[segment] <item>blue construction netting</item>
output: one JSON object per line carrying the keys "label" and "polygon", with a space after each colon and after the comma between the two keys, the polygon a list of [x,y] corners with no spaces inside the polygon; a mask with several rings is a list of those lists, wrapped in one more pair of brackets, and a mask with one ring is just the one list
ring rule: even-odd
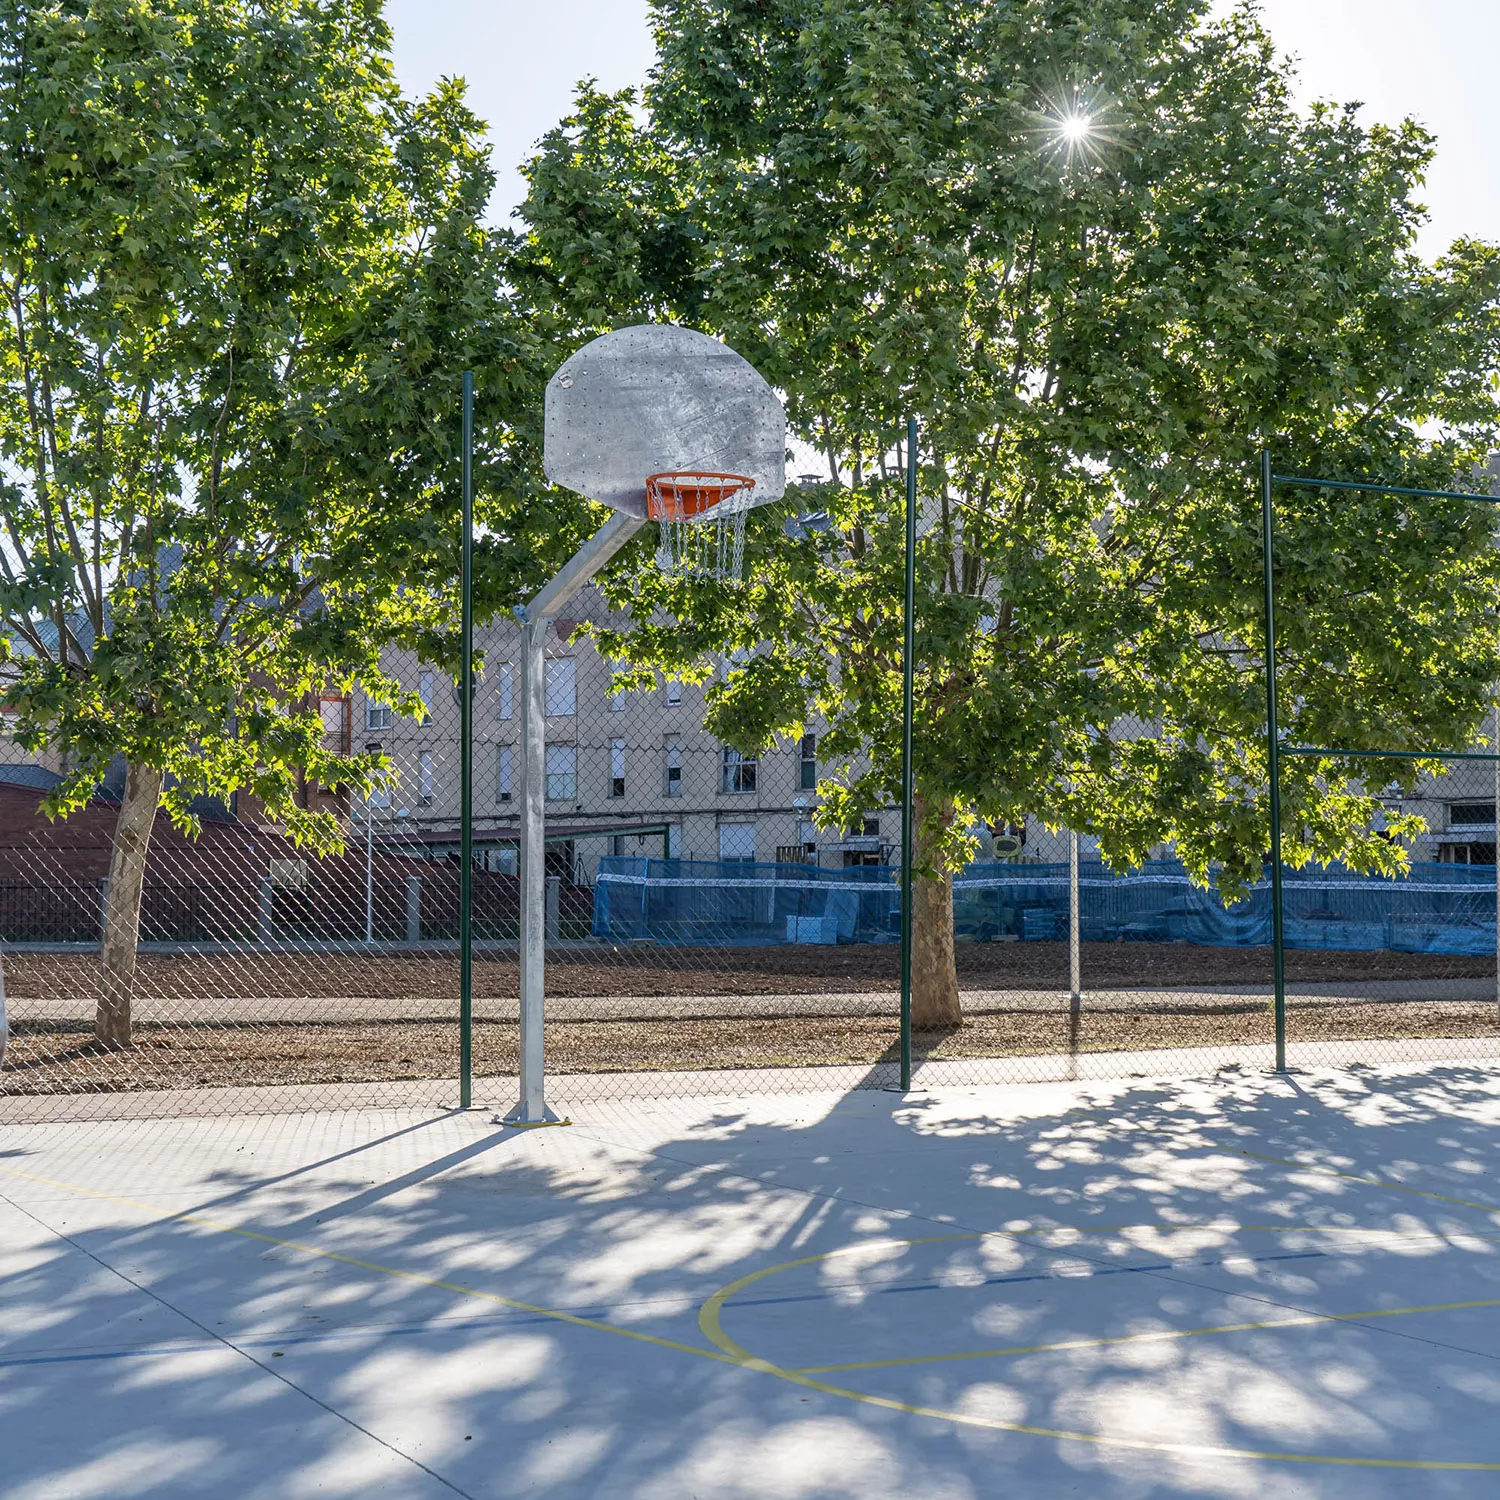
{"label": "blue construction netting", "polygon": [[[722,945],[779,943],[892,942],[899,938],[899,873],[889,866],[826,870],[805,864],[603,858],[594,890],[593,934],[610,940]],[[1494,868],[1422,863],[1399,879],[1363,876],[1335,867],[1283,872],[1285,936],[1289,948],[1489,955],[1497,948]],[[1196,886],[1178,861],[1161,860],[1117,876],[1095,861],[1085,862],[1080,873],[1080,931],[1083,941],[1181,942],[1220,947],[1268,945],[1272,935],[1269,878],[1257,883],[1242,901],[1227,906],[1215,889]],[[1066,864],[1002,865],[974,865],[955,878],[955,924],[960,940],[1064,940],[1069,926],[1069,873]]]}

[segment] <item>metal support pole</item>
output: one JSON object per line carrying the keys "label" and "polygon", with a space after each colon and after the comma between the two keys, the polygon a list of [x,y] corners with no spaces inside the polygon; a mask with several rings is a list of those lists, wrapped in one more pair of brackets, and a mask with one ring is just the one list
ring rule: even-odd
{"label": "metal support pole", "polygon": [[905,581],[903,626],[902,769],[901,932],[900,1062],[900,1087],[903,1092],[910,1090],[912,1075],[911,1032],[912,1002],[914,783],[913,742],[914,694],[914,632],[918,422],[915,416],[908,418],[906,445]]}
{"label": "metal support pole", "polygon": [[472,559],[473,508],[472,464],[474,379],[472,370],[463,372],[462,480],[460,725],[461,729],[460,777],[460,1061],[460,1109],[471,1106],[472,1062],[472,868],[473,846],[473,642]]}
{"label": "metal support pole", "polygon": [[368,946],[373,943],[373,829],[370,803],[367,795],[365,803],[366,838],[365,881],[365,942]]}
{"label": "metal support pole", "polygon": [[522,743],[520,877],[520,1099],[516,1123],[539,1123],[547,1120],[544,1091],[545,910],[545,674],[544,643],[547,618],[526,621],[522,628]]}
{"label": "metal support pole", "polygon": [[[1496,918],[1497,922],[1496,945],[1496,994],[1497,1018],[1500,1018],[1500,758],[1495,763],[1495,830]],[[1495,708],[1495,736],[1492,749],[1500,752],[1500,697],[1497,697]]]}
{"label": "metal support pole", "polygon": [[545,858],[545,633],[550,620],[597,571],[607,563],[646,522],[622,512],[613,516],[517,614],[521,621],[522,774],[521,779],[520,878],[520,1031],[519,1102],[502,1123],[521,1126],[552,1124],[558,1118],[546,1108],[544,1032],[545,1002],[546,881]]}
{"label": "metal support pole", "polygon": [[1079,834],[1069,830],[1069,880],[1070,902],[1069,931],[1070,987],[1070,1011],[1076,1016],[1081,1012],[1081,959],[1079,893],[1079,865],[1080,853]]}
{"label": "metal support pole", "polygon": [[1278,722],[1273,570],[1274,564],[1273,489],[1270,449],[1261,450],[1261,472],[1265,617],[1265,665],[1267,700],[1266,721],[1269,792],[1273,970],[1275,1026],[1275,1071],[1286,1072],[1286,1008],[1281,847],[1280,754]]}

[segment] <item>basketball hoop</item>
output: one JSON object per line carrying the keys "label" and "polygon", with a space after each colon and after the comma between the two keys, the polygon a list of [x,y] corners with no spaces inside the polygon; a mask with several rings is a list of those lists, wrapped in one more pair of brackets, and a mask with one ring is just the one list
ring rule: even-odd
{"label": "basketball hoop", "polygon": [[756,483],[751,476],[724,472],[666,472],[649,475],[646,480],[647,516],[659,523],[658,565],[667,576],[687,579],[738,582],[743,578],[745,516],[750,507],[749,496]]}

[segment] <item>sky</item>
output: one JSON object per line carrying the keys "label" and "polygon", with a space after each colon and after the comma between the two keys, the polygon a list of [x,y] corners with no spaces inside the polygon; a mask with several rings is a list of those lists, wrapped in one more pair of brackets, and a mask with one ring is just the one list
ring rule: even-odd
{"label": "sky", "polygon": [[[1420,246],[1431,257],[1462,234],[1500,241],[1500,98],[1495,83],[1500,54],[1500,0],[1262,0],[1263,16],[1280,49],[1301,58],[1301,97],[1363,102],[1366,122],[1414,117],[1438,134],[1438,154],[1429,175],[1425,198],[1432,216]],[[525,189],[516,169],[536,140],[567,111],[575,82],[590,75],[608,90],[642,83],[654,57],[645,0],[387,0],[398,76],[407,93],[425,92],[441,75],[462,74],[468,81],[472,106],[489,123],[499,177],[491,213],[505,220]]]}

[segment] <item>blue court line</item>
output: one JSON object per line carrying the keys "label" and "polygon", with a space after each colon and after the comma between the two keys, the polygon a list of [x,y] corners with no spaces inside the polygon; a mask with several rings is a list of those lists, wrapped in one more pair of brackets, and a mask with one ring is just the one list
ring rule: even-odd
{"label": "blue court line", "polygon": [[[419,1325],[383,1327],[368,1327],[275,1337],[238,1338],[228,1335],[225,1342],[234,1348],[286,1348],[298,1345],[334,1342],[340,1340],[376,1339],[448,1331],[469,1331],[541,1324],[556,1326],[556,1319],[543,1316],[508,1316],[499,1312],[490,1319],[444,1321]],[[216,1341],[52,1354],[0,1357],[0,1368],[109,1360],[222,1350],[226,1346]],[[612,1309],[568,1310],[579,1316],[602,1318]]]}
{"label": "blue court line", "polygon": [[[870,1295],[892,1295],[912,1292],[976,1290],[980,1287],[1052,1281],[1085,1281],[1098,1277],[1220,1267],[1232,1261],[1263,1264],[1331,1257],[1332,1251],[1309,1251],[1260,1256],[1235,1256],[1210,1260],[1157,1262],[1134,1266],[1094,1268],[1082,1276],[1057,1271],[989,1277],[979,1282],[959,1284],[930,1281],[869,1288]],[[376,1339],[454,1331],[470,1331],[555,1323],[555,1319],[542,1316],[508,1316],[500,1314],[490,1318],[387,1327],[370,1327],[271,1337],[229,1338],[235,1348],[284,1348],[343,1340]],[[0,1357],[0,1368],[88,1362],[169,1355],[223,1349],[217,1342],[25,1356]],[[829,1300],[838,1292],[836,1287],[814,1292],[727,1301],[724,1306],[742,1308]],[[602,1320],[614,1309],[606,1308],[567,1311]]]}
{"label": "blue court line", "polygon": [[[1329,1257],[1333,1252],[1316,1251],[1252,1257],[1236,1256],[1214,1260],[1182,1262],[1172,1261],[1125,1267],[1095,1267],[1086,1275],[1057,1272],[1045,1272],[1022,1275],[988,1277],[981,1281],[966,1283],[920,1282],[867,1288],[870,1295],[886,1295],[933,1290],[954,1291],[973,1290],[983,1286],[1016,1284],[1046,1281],[1086,1281],[1098,1277],[1224,1266],[1231,1260],[1261,1264]],[[759,1298],[726,1300],[722,1306],[738,1308],[826,1300],[835,1294],[836,1288],[816,1292]]]}

